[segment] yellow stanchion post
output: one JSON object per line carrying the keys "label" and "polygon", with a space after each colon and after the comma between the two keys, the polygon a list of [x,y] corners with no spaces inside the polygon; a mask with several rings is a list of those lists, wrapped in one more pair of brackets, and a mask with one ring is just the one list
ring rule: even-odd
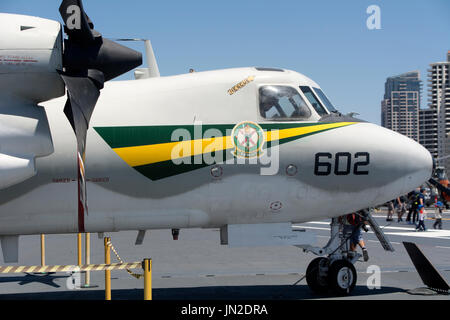
{"label": "yellow stanchion post", "polygon": [[[111,300],[111,271],[109,270],[105,270],[105,300]],[[104,238],[105,259],[105,264],[109,264],[111,263],[110,254],[110,248],[109,244],[110,240],[109,236]]]}
{"label": "yellow stanchion post", "polygon": [[41,266],[45,266],[45,235],[43,234],[40,235],[41,252]]}
{"label": "yellow stanchion post", "polygon": [[152,260],[150,259],[144,259],[143,263],[144,275],[144,300],[152,300]]}
{"label": "yellow stanchion post", "polygon": [[80,266],[82,265],[82,238],[81,233],[78,233],[77,236],[77,265]]}
{"label": "yellow stanchion post", "polygon": [[[85,233],[85,264],[88,265],[90,264],[90,233]],[[86,288],[88,288],[97,287],[90,284],[90,271],[85,271],[85,282],[83,286],[81,287]]]}

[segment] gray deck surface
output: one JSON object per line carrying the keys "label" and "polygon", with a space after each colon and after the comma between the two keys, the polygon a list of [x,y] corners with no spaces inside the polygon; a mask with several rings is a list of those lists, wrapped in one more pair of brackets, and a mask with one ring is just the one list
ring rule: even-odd
{"label": "gray deck surface", "polygon": [[[153,258],[153,296],[154,300],[191,299],[338,299],[334,296],[317,296],[311,293],[304,280],[293,286],[304,274],[308,264],[315,256],[311,254],[306,254],[294,247],[229,248],[219,244],[219,231],[215,229],[182,229],[178,241],[173,241],[170,230],[158,230],[147,232],[143,245],[134,246],[137,232],[123,232],[107,234],[125,262],[140,261],[144,258]],[[385,222],[384,211],[376,214],[379,225],[386,226],[384,230],[396,248],[395,253],[384,252],[372,232],[364,234],[370,257],[369,262],[357,262],[358,282],[352,296],[339,299],[450,299],[450,296],[420,296],[407,294],[406,290],[424,286],[401,242],[408,241],[417,243],[443,276],[450,283],[450,212],[444,212],[444,230],[432,230],[433,219],[425,222],[430,231],[414,232],[414,227],[405,223]],[[61,273],[45,275],[39,274],[0,274],[0,300],[11,299],[104,299],[104,272],[91,272],[91,283],[99,287],[86,289],[68,290],[66,286],[67,274]],[[46,235],[46,261],[48,265],[76,264],[76,235]],[[125,271],[112,271],[112,299],[143,299],[143,280],[134,279]],[[22,236],[20,240],[20,262],[16,265],[40,265],[40,245],[39,236]],[[317,221],[300,225],[317,232],[319,244],[325,244],[329,237],[328,221]],[[368,275],[366,271],[369,265],[378,265],[381,269],[381,289],[369,290],[366,285]],[[103,240],[91,234],[91,263],[103,263]],[[116,262],[112,252],[112,262]]]}

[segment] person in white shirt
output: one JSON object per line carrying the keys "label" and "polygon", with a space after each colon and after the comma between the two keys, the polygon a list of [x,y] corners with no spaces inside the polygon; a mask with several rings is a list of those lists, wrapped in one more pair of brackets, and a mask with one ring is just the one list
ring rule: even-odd
{"label": "person in white shirt", "polygon": [[436,229],[442,229],[442,209],[443,205],[442,202],[438,201],[435,204],[435,223],[433,224],[433,228]]}

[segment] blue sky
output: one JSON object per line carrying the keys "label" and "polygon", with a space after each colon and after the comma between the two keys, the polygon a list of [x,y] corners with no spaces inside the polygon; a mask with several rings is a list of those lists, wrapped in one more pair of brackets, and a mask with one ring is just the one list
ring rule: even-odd
{"label": "blue sky", "polygon": [[[375,0],[287,1],[239,0],[215,1],[211,0],[169,1],[130,0],[126,1],[84,0],[84,7],[97,28],[105,37],[139,37],[151,39],[162,76],[186,73],[191,67],[199,71],[232,67],[257,66],[283,67],[300,72],[318,82],[335,105],[343,112],[359,112],[361,118],[380,124],[380,102],[383,95],[385,79],[389,76],[413,70],[420,70],[424,86],[424,103],[421,107],[426,107],[426,70],[429,63],[446,60],[446,53],[450,48],[450,0],[433,0],[423,1],[407,0],[385,1]],[[0,12],[27,14],[61,21],[58,11],[60,0],[0,0]],[[366,26],[366,8],[373,3],[381,8],[381,30],[369,30]],[[132,46],[143,51],[143,45]]]}

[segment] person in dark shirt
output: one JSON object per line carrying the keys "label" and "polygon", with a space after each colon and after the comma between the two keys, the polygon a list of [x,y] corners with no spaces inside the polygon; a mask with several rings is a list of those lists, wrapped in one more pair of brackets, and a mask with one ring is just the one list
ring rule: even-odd
{"label": "person in dark shirt", "polygon": [[407,221],[410,221],[410,214],[412,214],[412,222],[409,223],[411,224],[415,224],[417,219],[418,222],[419,205],[424,203],[424,197],[423,193],[424,189],[422,188],[423,189],[415,190],[414,192],[411,196],[410,201],[411,204],[410,213],[408,213]]}
{"label": "person in dark shirt", "polygon": [[414,224],[417,216],[417,218],[418,224],[420,221],[420,212],[425,210],[424,209],[425,200],[424,191],[425,191],[422,187],[419,192],[416,196],[416,200],[415,201],[416,207],[415,214],[413,218],[413,222]]}
{"label": "person in dark shirt", "polygon": [[408,201],[409,205],[408,216],[407,214],[406,222],[409,222],[407,223],[412,224],[411,220],[411,216],[414,219],[416,209],[415,200],[418,193],[416,190],[412,190],[414,191],[409,192],[407,196]]}

